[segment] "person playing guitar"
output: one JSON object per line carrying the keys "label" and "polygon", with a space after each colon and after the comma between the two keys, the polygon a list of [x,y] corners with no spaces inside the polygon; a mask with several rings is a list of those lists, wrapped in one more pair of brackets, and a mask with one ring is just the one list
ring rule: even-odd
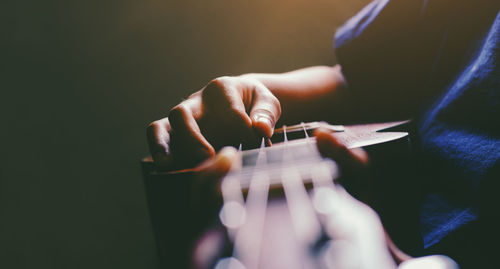
{"label": "person playing guitar", "polygon": [[[225,146],[237,147],[241,144],[258,146],[263,138],[272,138],[275,128],[300,122],[321,121],[346,124],[350,123],[390,121],[412,118],[414,123],[414,156],[421,176],[424,193],[419,201],[423,249],[420,254],[443,253],[452,257],[463,267],[492,266],[494,259],[488,243],[499,237],[495,228],[497,213],[493,205],[498,202],[491,193],[498,183],[500,156],[500,86],[498,61],[500,38],[500,15],[498,2],[485,0],[477,4],[467,1],[436,3],[438,1],[399,1],[375,0],[336,32],[335,46],[339,64],[332,66],[315,66],[280,74],[264,74],[256,73],[216,78],[170,110],[168,117],[153,122],[146,128],[150,151],[157,170],[169,171],[195,167],[200,174],[206,174],[214,180],[229,171],[236,151]],[[370,155],[361,148],[348,148],[330,130],[320,129],[314,133],[320,154],[336,161],[343,170],[359,174],[370,165]],[[373,233],[380,233],[380,223],[369,208],[357,200],[352,201],[373,226]],[[466,21],[476,21],[474,27],[462,28]],[[400,260],[410,260],[404,254]],[[354,199],[345,193],[346,199]]]}

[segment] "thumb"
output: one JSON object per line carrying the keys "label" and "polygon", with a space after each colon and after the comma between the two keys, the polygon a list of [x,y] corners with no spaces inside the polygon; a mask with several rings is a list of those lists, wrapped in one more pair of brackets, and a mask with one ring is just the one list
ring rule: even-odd
{"label": "thumb", "polygon": [[208,159],[195,169],[195,172],[199,173],[200,177],[204,180],[216,180],[224,176],[231,168],[232,164],[235,160],[237,156],[237,150],[232,147],[225,147],[218,153],[213,157]]}
{"label": "thumb", "polygon": [[225,147],[214,156],[206,160],[200,165],[192,170],[194,174],[193,180],[190,185],[191,186],[190,195],[190,213],[194,221],[193,222],[197,229],[206,229],[211,222],[217,211],[220,207],[222,202],[222,198],[220,194],[220,182],[222,177],[229,171],[232,166],[233,161],[237,159],[237,150],[231,147]]}
{"label": "thumb", "polygon": [[281,114],[281,107],[279,101],[265,86],[261,85],[256,87],[254,91],[254,102],[250,112],[250,117],[252,121],[252,125],[257,134],[264,137],[271,137],[274,131],[275,125]]}
{"label": "thumb", "polygon": [[237,157],[238,154],[236,149],[232,147],[224,147],[219,153],[203,162],[200,166],[194,168],[195,175],[194,182],[192,186],[193,200],[193,204],[195,208],[199,207],[203,208],[218,203],[220,198],[220,183],[222,178],[228,173]]}

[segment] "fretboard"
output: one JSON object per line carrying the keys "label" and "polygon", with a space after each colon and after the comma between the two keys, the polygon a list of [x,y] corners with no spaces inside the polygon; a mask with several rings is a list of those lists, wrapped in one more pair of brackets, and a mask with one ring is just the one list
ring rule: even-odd
{"label": "fretboard", "polygon": [[[335,193],[338,188],[334,186],[334,181],[338,176],[338,170],[335,162],[320,155],[316,147],[316,139],[310,136],[315,129],[321,127],[335,131],[334,135],[348,148],[360,147],[389,141],[407,136],[406,132],[377,132],[377,131],[399,125],[404,122],[350,126],[346,129],[342,126],[316,122],[307,124],[302,123],[298,125],[277,129],[272,139],[273,145],[267,148],[263,138],[260,148],[240,151],[241,157],[222,181],[221,188],[224,203],[219,215],[221,222],[227,229],[228,234],[234,243],[232,257],[221,259],[218,264],[225,264],[222,268],[259,268],[262,262],[262,243],[270,188],[279,187],[283,189],[293,228],[297,246],[303,253],[307,253],[307,248],[316,242],[321,236],[322,230],[321,215],[328,214],[322,208],[329,208],[329,204],[334,202]],[[308,184],[312,186],[312,192],[318,200],[314,206],[306,186]],[[306,264],[309,257],[305,256],[301,258]]]}

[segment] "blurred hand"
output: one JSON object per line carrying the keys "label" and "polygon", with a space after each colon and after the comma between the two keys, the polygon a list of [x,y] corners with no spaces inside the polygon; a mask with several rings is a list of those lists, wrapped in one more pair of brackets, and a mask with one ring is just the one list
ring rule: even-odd
{"label": "blurred hand", "polygon": [[[336,264],[335,268],[345,268],[345,264],[359,263],[359,268],[395,268],[397,263],[408,260],[412,258],[400,250],[392,241],[385,231],[377,214],[371,207],[363,202],[373,202],[371,197],[370,178],[365,175],[370,162],[368,154],[364,149],[360,148],[349,149],[338,140],[328,129],[317,129],[315,133],[318,149],[323,156],[333,159],[339,164],[342,176],[340,181],[341,185],[334,185],[336,195],[330,195],[330,199],[327,203],[330,210],[327,231],[333,239],[331,245],[339,245],[339,242],[348,242],[349,248],[343,249],[342,256],[332,254],[335,258],[330,257],[330,261]],[[364,181],[362,185],[369,187],[360,193],[359,182]],[[341,186],[346,186],[347,191]],[[351,194],[355,195],[355,199]]]}
{"label": "blurred hand", "polygon": [[[211,191],[213,193],[218,193],[220,180],[227,174],[237,159],[238,152],[235,148],[227,146],[220,150],[215,156],[211,157],[204,161],[198,166],[192,169],[196,176],[195,180],[197,185],[201,187],[201,192]],[[206,189],[207,186],[210,186],[209,190]]]}
{"label": "blurred hand", "polygon": [[[221,180],[229,171],[237,159],[237,150],[232,147],[225,147],[214,156],[204,161],[198,166],[192,169],[194,177],[194,180],[191,187],[191,191],[193,199],[192,204],[194,210],[210,211],[211,210],[218,210],[222,201],[220,201],[220,184]],[[208,215],[201,217],[209,218],[213,216]]]}
{"label": "blurred hand", "polygon": [[380,194],[375,191],[377,182],[374,181],[373,173],[371,173],[370,158],[367,152],[362,148],[352,148],[350,149],[340,142],[330,130],[323,129],[319,129],[314,132],[316,137],[318,150],[323,156],[334,160],[339,166],[341,172],[338,181],[351,195],[362,202],[367,204],[373,208],[377,208],[380,198]]}
{"label": "blurred hand", "polygon": [[333,133],[329,130],[320,128],[315,131],[314,134],[317,140],[317,145],[318,149],[323,156],[333,159],[338,162],[340,166],[352,169],[361,168],[368,166],[369,162],[369,158],[367,153],[361,148],[357,148],[349,149],[333,136]]}
{"label": "blurred hand", "polygon": [[258,144],[259,137],[270,137],[273,133],[275,125],[281,114],[280,102],[262,83],[255,79],[247,77],[221,77],[211,81],[201,90],[193,94],[189,98],[173,108],[170,112],[168,117],[155,121],[148,126],[147,133],[149,147],[157,168],[165,170],[192,167],[211,156],[219,149],[227,145],[237,146],[241,143],[248,145]]}

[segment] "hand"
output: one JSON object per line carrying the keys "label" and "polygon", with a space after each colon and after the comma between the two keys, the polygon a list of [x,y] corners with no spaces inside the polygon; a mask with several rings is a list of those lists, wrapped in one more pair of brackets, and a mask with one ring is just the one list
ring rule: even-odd
{"label": "hand", "polygon": [[[322,196],[328,198],[323,203],[328,210],[321,213],[326,214],[328,220],[326,229],[330,236],[335,239],[340,238],[356,248],[356,254],[352,253],[344,253],[343,257],[339,256],[334,259],[330,258],[339,268],[343,268],[343,263],[350,263],[355,262],[360,263],[358,267],[363,268],[369,268],[368,264],[376,264],[378,268],[395,268],[395,265],[387,249],[386,245],[391,246],[384,236],[384,230],[377,214],[367,205],[357,199],[366,200],[357,193],[355,194],[356,198],[351,196],[352,179],[360,177],[367,168],[370,162],[367,152],[360,148],[349,149],[337,139],[330,130],[320,128],[314,132],[316,138],[318,151],[325,157],[330,158],[337,162],[341,171],[340,185],[334,184],[333,189],[336,194],[322,195],[322,193],[332,190],[317,191],[315,195],[315,200],[320,201]],[[372,251],[363,253],[361,250],[366,248],[360,246],[367,246]],[[347,185],[348,193],[341,185]],[[359,232],[363,234],[363,238],[358,237]],[[351,228],[356,225],[355,229]],[[338,212],[346,212],[341,214]]]}
{"label": "hand", "polygon": [[[361,148],[349,149],[338,140],[328,129],[317,129],[315,133],[318,149],[323,156],[333,159],[338,163],[341,171],[340,185],[334,185],[336,201],[329,201],[329,207],[332,211],[327,214],[331,220],[327,230],[336,235],[330,235],[334,238],[340,238],[347,241],[353,246],[360,249],[344,257],[337,257],[337,263],[358,261],[361,268],[395,268],[392,258],[398,263],[412,259],[397,247],[385,231],[377,214],[370,206],[373,202],[370,184],[373,184],[367,172],[370,163],[370,159],[366,151]],[[368,252],[359,251],[364,249],[371,249]],[[341,185],[345,186],[348,193]]]}
{"label": "hand", "polygon": [[194,177],[193,178],[194,180],[191,185],[191,193],[193,198],[191,206],[194,211],[201,211],[193,215],[195,215],[207,219],[214,216],[216,214],[205,214],[219,209],[221,205],[220,196],[220,183],[222,178],[226,175],[237,160],[237,150],[232,147],[225,147],[216,154],[216,155],[204,161],[198,166],[192,169]]}
{"label": "hand", "polygon": [[337,162],[344,169],[348,169],[353,170],[358,169],[362,169],[366,168],[369,164],[370,160],[368,154],[361,148],[357,148],[349,149],[333,136],[331,131],[321,128],[313,132],[317,140],[317,146],[320,153],[325,157],[331,158]]}
{"label": "hand", "polygon": [[349,149],[344,145],[333,135],[331,131],[323,129],[319,129],[314,132],[316,137],[318,150],[325,157],[332,159],[338,163],[341,171],[341,175],[338,181],[353,195],[358,199],[373,206],[376,194],[372,191],[374,190],[373,186],[374,182],[370,172],[370,159],[366,151],[362,148],[355,148]]}
{"label": "hand", "polygon": [[265,85],[253,78],[240,76],[242,77],[222,77],[213,80],[201,90],[193,94],[189,98],[173,108],[169,113],[169,117],[153,122],[148,126],[147,133],[150,150],[156,165],[160,169],[167,169],[192,167],[209,157],[214,155],[217,150],[227,145],[238,146],[241,142],[245,145],[257,144],[260,137],[270,137],[273,133],[274,127],[281,114],[281,106],[278,100]]}

